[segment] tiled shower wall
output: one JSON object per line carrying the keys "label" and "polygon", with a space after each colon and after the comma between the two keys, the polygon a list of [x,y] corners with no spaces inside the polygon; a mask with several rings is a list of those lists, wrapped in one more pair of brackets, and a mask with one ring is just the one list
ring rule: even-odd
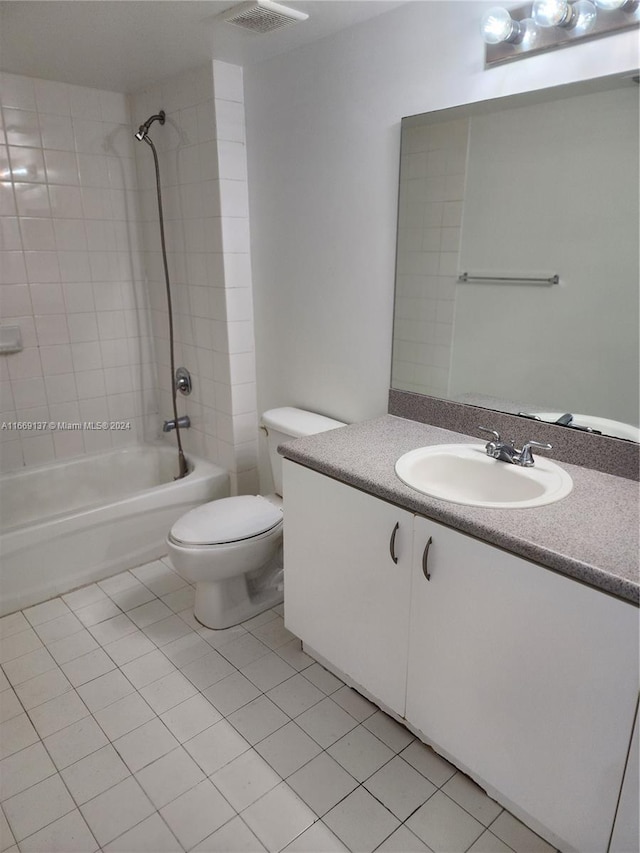
{"label": "tiled shower wall", "polygon": [[[132,113],[135,126],[164,108],[167,118],[164,127],[154,123],[150,132],[159,153],[169,270],[173,298],[176,366],[185,365],[193,376],[193,394],[179,398],[179,414],[189,414],[192,427],[182,433],[184,449],[209,458],[231,472],[233,492],[249,492],[257,490],[257,427],[254,348],[242,68],[216,61],[211,65],[150,87],[132,97]],[[152,151],[142,142],[136,151],[142,203],[145,264],[148,276],[155,348],[158,364],[158,395],[162,418],[172,418],[168,325]]]}
{"label": "tiled shower wall", "polygon": [[447,398],[453,331],[456,280],[458,272],[460,239],[468,141],[468,120],[462,119],[435,125],[414,124],[403,127],[400,187],[392,388]]}
{"label": "tiled shower wall", "polygon": [[157,431],[154,366],[139,241],[134,150],[126,98],[122,94],[14,75],[2,74],[2,138],[0,146],[0,323],[20,326],[24,349],[19,353],[0,356],[0,423],[129,421],[130,429],[118,430],[0,429],[0,465],[5,471],[148,439]]}

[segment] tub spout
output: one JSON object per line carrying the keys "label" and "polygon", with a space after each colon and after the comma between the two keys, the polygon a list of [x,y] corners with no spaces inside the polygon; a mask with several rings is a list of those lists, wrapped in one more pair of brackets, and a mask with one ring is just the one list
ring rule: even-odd
{"label": "tub spout", "polygon": [[[163,432],[167,433],[171,431],[176,429],[176,423],[175,419],[164,420],[163,427]],[[190,417],[186,415],[178,418],[177,425],[180,428],[190,428]]]}

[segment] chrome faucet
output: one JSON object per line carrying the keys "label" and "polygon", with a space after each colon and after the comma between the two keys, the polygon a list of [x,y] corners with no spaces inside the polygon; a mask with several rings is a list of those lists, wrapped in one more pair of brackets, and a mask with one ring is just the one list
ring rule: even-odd
{"label": "chrome faucet", "polygon": [[516,448],[514,439],[510,442],[504,442],[497,431],[481,427],[478,428],[481,431],[492,434],[494,438],[487,443],[485,447],[487,455],[495,459],[524,467],[532,467],[535,463],[531,449],[533,447],[549,450],[552,449],[552,445],[548,443],[541,443],[536,441],[530,440],[519,450]]}
{"label": "chrome faucet", "polygon": [[[163,432],[167,433],[176,429],[176,423],[175,419],[164,420],[163,427]],[[177,426],[182,429],[190,427],[190,419],[188,415],[184,415],[186,416],[179,417],[177,421]]]}

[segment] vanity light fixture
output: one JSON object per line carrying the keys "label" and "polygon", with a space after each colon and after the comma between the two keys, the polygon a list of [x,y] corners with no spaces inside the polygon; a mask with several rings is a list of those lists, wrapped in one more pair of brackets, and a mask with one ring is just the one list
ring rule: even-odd
{"label": "vanity light fixture", "polygon": [[510,11],[501,7],[491,8],[483,15],[480,26],[482,37],[486,44],[485,68],[533,54],[571,45],[592,38],[616,33],[640,26],[640,0],[552,0],[535,0]]}

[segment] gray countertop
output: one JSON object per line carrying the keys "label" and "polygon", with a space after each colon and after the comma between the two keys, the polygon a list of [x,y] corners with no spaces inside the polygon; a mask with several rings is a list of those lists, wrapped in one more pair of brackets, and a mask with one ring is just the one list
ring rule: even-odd
{"label": "gray countertop", "polygon": [[406,486],[395,474],[395,462],[405,452],[421,446],[457,443],[479,443],[477,438],[390,415],[282,444],[279,451],[283,456],[383,499],[459,530],[636,604],[640,601],[638,560],[640,548],[640,496],[637,482],[565,463],[560,465],[570,473],[574,484],[572,493],[557,503],[537,508],[515,509],[490,509],[465,506],[429,497]]}

